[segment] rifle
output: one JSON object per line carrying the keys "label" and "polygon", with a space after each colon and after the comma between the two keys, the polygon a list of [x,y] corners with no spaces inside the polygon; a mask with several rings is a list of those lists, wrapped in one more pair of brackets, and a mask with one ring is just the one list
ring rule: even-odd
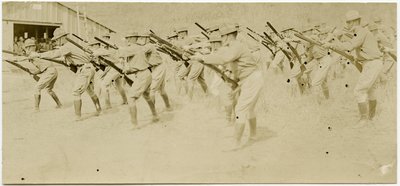
{"label": "rifle", "polygon": [[[338,50],[333,48],[327,48],[341,55],[349,60],[358,70],[360,73],[362,70],[362,65],[359,63],[355,61],[354,57],[348,54],[343,51]],[[317,41],[315,41],[303,35],[297,34],[299,33],[295,33],[294,35],[299,38],[312,44],[314,44],[323,47],[323,44]]]}
{"label": "rifle", "polygon": [[195,24],[197,26],[206,33],[208,33],[208,31],[198,23],[196,21]]}
{"label": "rifle", "polygon": [[[49,58],[39,58],[41,59],[53,62],[59,64],[60,64],[69,68],[72,72],[76,73],[77,71],[77,66],[72,64],[70,65],[68,65],[62,61]],[[11,51],[3,50],[4,54],[5,53],[21,56],[25,56],[27,55],[23,55],[12,52]]]}
{"label": "rifle", "polygon": [[[291,60],[291,57],[289,53],[285,50],[281,48],[281,50],[286,57],[288,58],[291,70],[293,68],[294,64]],[[269,35],[265,32],[263,32],[267,39],[268,37],[269,41],[270,39],[272,43],[275,43]],[[276,47],[276,44],[275,45]]]}
{"label": "rifle", "polygon": [[118,50],[118,47],[114,45],[113,45],[106,41],[100,38],[96,37],[93,38],[104,44],[116,50]]}
{"label": "rifle", "polygon": [[[93,50],[92,52],[90,49],[87,49],[80,45],[74,41],[68,38],[66,38],[67,41],[79,48],[85,52],[90,53],[88,54],[93,54]],[[90,60],[90,64],[91,62],[97,69],[101,69],[103,71],[105,70],[105,66],[104,65],[95,63],[94,61]]]}
{"label": "rifle", "polygon": [[[164,45],[166,49],[170,51],[178,56],[182,56],[185,52],[189,54],[190,55],[194,55],[194,53],[190,51],[185,51],[182,49],[176,46],[161,38],[154,34],[155,33],[151,31],[150,37],[151,37],[155,38],[158,42]],[[210,68],[219,74],[228,82],[232,84],[232,88],[234,88],[238,87],[238,83],[234,80],[230,78],[223,72],[220,69],[213,65],[204,63],[203,61],[196,61]],[[183,60],[187,63],[188,60],[181,59]],[[183,57],[179,57],[181,58]]]}
{"label": "rifle", "polygon": [[184,61],[184,65],[187,67],[190,65],[187,61],[182,58],[182,55],[185,51],[182,49],[173,45],[167,41],[163,39],[158,36],[151,30],[150,29],[151,35],[150,33],[150,37],[154,38],[161,46],[162,47],[171,53],[175,55],[174,56],[179,58],[180,60]]}
{"label": "rifle", "polygon": [[32,76],[35,81],[39,81],[40,77],[35,74],[32,73],[29,69],[24,67],[21,65],[14,62],[8,61],[10,60],[5,60],[5,61],[14,66],[30,74],[30,75],[34,75]]}
{"label": "rifle", "polygon": [[88,42],[77,35],[73,33],[71,34],[80,40],[86,43]]}
{"label": "rifle", "polygon": [[[296,57],[297,58],[299,63],[300,63],[300,67],[302,72],[306,70],[306,69],[304,65],[303,63],[302,65],[301,59],[298,53],[294,47],[289,43],[288,42],[286,43],[287,45]],[[276,35],[282,40],[283,40],[283,38],[271,24],[270,22],[267,22],[267,24]]]}
{"label": "rifle", "polygon": [[[261,41],[261,43],[261,44],[267,48],[272,54],[274,57],[275,55],[275,54],[272,49],[268,47],[267,43],[265,41]],[[253,39],[258,42],[260,42],[260,41],[253,36],[249,33],[246,34],[251,37]]]}
{"label": "rifle", "polygon": [[113,68],[118,72],[123,75],[124,79],[125,79],[129,86],[132,86],[133,82],[133,80],[132,80],[123,73],[123,70],[118,67],[110,60],[105,57],[101,56],[99,56],[106,64]]}
{"label": "rifle", "polygon": [[202,32],[200,33],[208,39],[210,39],[210,38],[206,33]]}

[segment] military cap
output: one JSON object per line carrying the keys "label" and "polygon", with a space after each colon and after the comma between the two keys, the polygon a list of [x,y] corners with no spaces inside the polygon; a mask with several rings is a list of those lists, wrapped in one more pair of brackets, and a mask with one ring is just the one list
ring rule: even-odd
{"label": "military cap", "polygon": [[222,41],[221,38],[222,37],[218,34],[211,34],[209,40],[209,42],[218,42]]}
{"label": "military cap", "polygon": [[34,40],[30,39],[26,39],[28,40],[25,40],[24,45],[24,47],[35,46],[36,45]]}
{"label": "military cap", "polygon": [[186,32],[185,31],[187,32],[189,30],[185,27],[180,27],[176,29],[175,30],[176,33],[182,32]]}
{"label": "military cap", "polygon": [[207,29],[205,29],[209,32],[218,31],[219,29],[219,25],[214,25],[212,26]]}
{"label": "military cap", "polygon": [[362,18],[361,17],[358,11],[352,10],[351,10],[347,12],[346,15],[346,21],[352,21],[358,19]]}
{"label": "military cap", "polygon": [[179,36],[175,33],[174,33],[172,34],[166,38],[170,39],[173,38],[178,37]]}
{"label": "military cap", "polygon": [[375,16],[373,19],[373,20],[376,24],[376,22],[381,22],[382,20],[379,16]]}
{"label": "military cap", "polygon": [[94,40],[90,40],[88,44],[90,46],[92,46],[98,44],[102,44],[98,41],[93,39]]}
{"label": "military cap", "polygon": [[142,32],[137,35],[140,37],[150,37],[150,32],[146,31]]}
{"label": "military cap", "polygon": [[132,31],[128,33],[125,37],[125,38],[132,37],[138,37],[138,33],[134,31]]}
{"label": "military cap", "polygon": [[368,28],[370,31],[377,30],[378,29],[378,25],[374,23],[370,23],[368,26]]}
{"label": "military cap", "polygon": [[55,40],[67,35],[69,33],[66,33],[64,29],[60,28],[56,28],[54,32],[53,33],[53,38],[50,40]]}
{"label": "military cap", "polygon": [[223,26],[222,24],[220,28],[219,29],[221,37],[223,35],[229,34],[235,32],[239,31],[237,30],[239,29],[235,26],[237,25],[232,25],[224,24]]}
{"label": "military cap", "polygon": [[288,28],[284,28],[281,32],[286,32],[291,30],[295,30],[294,29],[293,27],[286,27]]}

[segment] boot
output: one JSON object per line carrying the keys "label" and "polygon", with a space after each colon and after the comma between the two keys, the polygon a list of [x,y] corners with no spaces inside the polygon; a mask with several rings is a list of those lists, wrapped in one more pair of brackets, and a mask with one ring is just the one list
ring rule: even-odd
{"label": "boot", "polygon": [[370,100],[369,103],[369,119],[371,120],[375,117],[377,102],[376,100]]}
{"label": "boot", "polygon": [[329,89],[325,89],[323,90],[323,94],[325,98],[325,99],[329,99],[330,95],[329,94]]}
{"label": "boot", "polygon": [[167,112],[168,111],[172,111],[172,108],[170,104],[169,99],[167,94],[162,94],[161,96],[165,104]]}
{"label": "boot", "polygon": [[57,96],[54,92],[51,92],[49,93],[50,95],[56,103],[57,104],[56,108],[61,108],[62,106],[62,105]]}
{"label": "boot", "polygon": [[96,110],[96,115],[97,117],[100,113],[102,109],[101,108],[101,107],[98,97],[95,95],[91,97],[92,100],[95,106]]}
{"label": "boot", "polygon": [[39,108],[41,97],[40,93],[39,95],[36,94],[34,95],[35,99],[35,112],[39,112]]}
{"label": "boot", "polygon": [[138,128],[137,117],[137,110],[136,106],[130,106],[129,109],[130,116],[131,118],[131,122],[133,126],[133,129],[137,129]]}
{"label": "boot", "polygon": [[124,105],[128,104],[127,98],[126,94],[124,90],[122,90],[118,93],[120,93],[122,100],[122,105]]}
{"label": "boot", "polygon": [[361,102],[363,103],[358,103],[358,106],[360,115],[360,119],[359,122],[352,128],[358,128],[363,127],[367,124],[368,118],[368,104],[365,102]]}
{"label": "boot", "polygon": [[74,100],[74,102],[75,116],[76,116],[75,121],[77,121],[81,120],[81,114],[82,100]]}
{"label": "boot", "polygon": [[106,91],[105,94],[106,94],[105,97],[105,108],[106,110],[111,108],[110,96],[108,91]]}
{"label": "boot", "polygon": [[253,118],[249,120],[250,130],[250,140],[255,141],[256,139],[256,118]]}
{"label": "boot", "polygon": [[158,117],[154,103],[150,100],[152,99],[146,99],[147,102],[151,110],[153,117],[152,122],[157,122],[159,121],[159,117]]}

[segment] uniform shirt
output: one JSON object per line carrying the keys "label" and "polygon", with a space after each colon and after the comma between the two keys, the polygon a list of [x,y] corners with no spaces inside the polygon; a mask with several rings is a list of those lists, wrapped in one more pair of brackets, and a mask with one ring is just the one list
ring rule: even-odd
{"label": "uniform shirt", "polygon": [[346,42],[341,43],[337,43],[336,47],[342,49],[350,51],[355,50],[355,52],[359,61],[370,60],[379,58],[381,55],[381,53],[379,49],[377,40],[369,30],[360,26],[356,26],[354,30],[355,32],[354,37],[350,40]]}
{"label": "uniform shirt", "polygon": [[163,60],[160,54],[157,50],[156,46],[153,44],[146,44],[144,47],[144,51],[146,58],[146,62],[151,66],[156,66],[162,63],[163,61]]}
{"label": "uniform shirt", "polygon": [[126,59],[126,63],[124,67],[126,69],[134,71],[139,70],[143,70],[148,69],[149,65],[147,62],[146,55],[145,50],[146,52],[146,48],[147,47],[134,44],[127,47],[121,48],[119,55],[124,58]]}
{"label": "uniform shirt", "polygon": [[37,58],[38,59],[35,59],[31,60],[32,64],[41,72],[44,72],[47,68],[52,67],[53,67],[53,62],[50,62],[50,61]]}
{"label": "uniform shirt", "polygon": [[90,63],[90,58],[89,54],[88,54],[76,46],[68,42],[66,43],[60,47],[58,49],[46,52],[40,54],[40,57],[49,58],[53,59],[59,57],[64,57],[67,64],[80,65]]}
{"label": "uniform shirt", "polygon": [[232,65],[231,67],[233,72],[233,76],[237,79],[242,80],[248,76],[257,69],[257,63],[254,59],[252,54],[248,48],[244,44],[239,41],[235,40],[230,42],[226,45],[220,48],[214,53],[205,56],[204,59],[205,63],[212,64],[224,64],[231,63]]}

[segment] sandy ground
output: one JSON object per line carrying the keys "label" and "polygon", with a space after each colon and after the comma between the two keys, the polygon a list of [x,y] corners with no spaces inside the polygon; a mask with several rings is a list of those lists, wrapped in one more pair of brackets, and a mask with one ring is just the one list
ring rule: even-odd
{"label": "sandy ground", "polygon": [[[73,73],[60,67],[59,76],[55,89],[65,107],[61,109],[54,109],[55,104],[45,92],[42,95],[41,112],[33,113],[33,97],[32,93],[34,82],[28,75],[7,72],[3,72],[3,183],[181,183],[282,183],[324,183],[328,182],[343,183],[396,183],[396,76],[389,80],[386,87],[380,85],[377,119],[361,129],[351,129],[358,119],[357,105],[352,91],[359,74],[352,70],[346,71],[344,77],[329,81],[331,92],[331,99],[318,106],[310,94],[294,99],[288,99],[285,79],[270,72],[265,73],[265,88],[257,105],[258,141],[237,151],[225,152],[221,150],[232,135],[233,127],[226,125],[224,113],[216,97],[204,97],[197,84],[194,101],[190,102],[176,93],[173,79],[168,76],[167,89],[174,108],[173,112],[166,112],[160,96],[156,97],[156,104],[162,121],[152,125],[150,111],[144,100],[140,99],[138,106],[139,111],[138,115],[142,128],[138,130],[130,130],[128,107],[119,105],[120,98],[113,88],[112,93],[113,108],[103,113],[98,117],[93,116],[95,109],[87,94],[83,95],[83,115],[86,119],[80,122],[74,122],[73,99],[71,94]],[[246,128],[243,144],[248,140],[248,126]],[[382,166],[387,167],[386,172],[381,170]]]}

